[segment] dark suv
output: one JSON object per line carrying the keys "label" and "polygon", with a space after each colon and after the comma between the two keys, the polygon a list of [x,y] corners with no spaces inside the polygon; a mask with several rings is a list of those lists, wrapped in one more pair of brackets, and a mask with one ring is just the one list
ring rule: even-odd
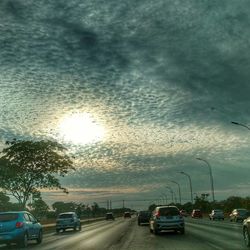
{"label": "dark suv", "polygon": [[213,209],[209,215],[209,219],[212,220],[217,220],[215,219],[220,220],[224,220],[224,214],[222,210],[220,209],[214,209],[214,211]]}
{"label": "dark suv", "polygon": [[231,223],[232,221],[239,222],[237,221],[242,221],[250,216],[249,211],[247,209],[242,208],[238,209],[234,209],[229,216],[230,218]]}
{"label": "dark suv", "polygon": [[110,213],[106,213],[106,218],[104,219],[109,220],[115,220],[114,215],[113,217],[113,213],[109,212]]}
{"label": "dark suv", "polygon": [[129,212],[124,212],[124,218],[131,218],[131,213]]}
{"label": "dark suv", "polygon": [[57,234],[61,230],[65,231],[67,229],[71,228],[75,230],[76,231],[78,227],[79,232],[80,230],[81,232],[81,224],[80,220],[76,214],[75,212],[68,212],[64,213],[60,213],[57,219],[56,224],[56,230]]}
{"label": "dark suv", "polygon": [[151,216],[151,212],[149,211],[140,211],[138,215],[138,224],[140,227],[141,223],[149,223],[149,220]]}

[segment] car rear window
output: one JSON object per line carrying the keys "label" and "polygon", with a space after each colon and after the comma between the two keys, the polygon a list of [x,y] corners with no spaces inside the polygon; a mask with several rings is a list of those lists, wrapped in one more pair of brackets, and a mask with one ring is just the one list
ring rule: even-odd
{"label": "car rear window", "polygon": [[73,217],[73,214],[62,214],[61,215],[60,214],[58,218],[60,219],[64,219],[71,218]]}
{"label": "car rear window", "polygon": [[10,214],[0,214],[0,222],[14,221],[15,220],[18,218],[18,214],[12,213],[8,213]]}
{"label": "car rear window", "polygon": [[214,213],[223,213],[223,211],[221,210],[214,210]]}
{"label": "car rear window", "polygon": [[241,215],[243,215],[247,213],[247,210],[238,210],[238,213]]}
{"label": "car rear window", "polygon": [[159,209],[161,217],[162,216],[175,216],[180,214],[178,209],[176,208],[170,207],[168,208],[161,208]]}

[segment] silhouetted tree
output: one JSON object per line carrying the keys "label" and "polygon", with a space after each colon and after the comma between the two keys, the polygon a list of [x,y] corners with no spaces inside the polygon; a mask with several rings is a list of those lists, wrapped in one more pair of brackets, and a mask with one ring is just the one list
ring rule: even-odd
{"label": "silhouetted tree", "polygon": [[7,148],[4,148],[1,153],[0,164],[0,187],[5,191],[7,191],[16,198],[19,203],[20,203],[24,209],[31,194],[39,192],[39,189],[46,188],[55,189],[62,189],[65,193],[67,190],[62,187],[56,175],[65,176],[69,170],[73,169],[73,163],[70,158],[70,157],[64,154],[65,149],[60,143],[49,141],[23,141],[14,139],[14,140],[6,142]]}

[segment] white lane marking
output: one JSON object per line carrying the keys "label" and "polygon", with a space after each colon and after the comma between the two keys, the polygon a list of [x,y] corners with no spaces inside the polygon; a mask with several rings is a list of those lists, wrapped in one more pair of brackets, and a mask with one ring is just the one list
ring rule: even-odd
{"label": "white lane marking", "polygon": [[214,248],[212,249],[225,250],[223,248],[209,242],[206,243]]}

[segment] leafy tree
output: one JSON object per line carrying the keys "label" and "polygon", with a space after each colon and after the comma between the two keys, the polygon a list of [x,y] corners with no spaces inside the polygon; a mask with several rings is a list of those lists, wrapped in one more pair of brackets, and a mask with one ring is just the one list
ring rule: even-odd
{"label": "leafy tree", "polygon": [[229,212],[231,212],[233,209],[238,208],[242,208],[246,207],[244,205],[244,198],[237,196],[231,196],[227,198],[225,202],[226,211]]}
{"label": "leafy tree", "polygon": [[49,211],[49,207],[46,203],[42,198],[40,192],[34,194],[32,199],[32,203],[28,205],[31,207],[33,213],[36,217],[41,218],[47,215],[48,211]]}
{"label": "leafy tree", "polygon": [[68,202],[68,203],[57,201],[59,202],[56,202],[52,204],[52,208],[56,211],[56,215],[57,214],[64,212],[71,212],[76,210],[77,208],[77,204],[73,202]]}
{"label": "leafy tree", "polygon": [[151,213],[157,206],[156,204],[151,204],[148,208],[148,209]]}
{"label": "leafy tree", "polygon": [[92,209],[92,216],[95,217],[98,212],[100,207],[99,206],[95,201],[94,204],[90,207],[92,207],[91,211]]}
{"label": "leafy tree", "polygon": [[57,142],[47,141],[23,141],[14,139],[14,140],[6,142],[7,148],[4,148],[1,153],[0,164],[0,188],[14,196],[24,209],[25,207],[30,195],[39,192],[39,189],[45,188],[54,189],[52,188],[61,189],[65,192],[68,191],[62,187],[57,176],[65,176],[69,170],[74,169],[72,160],[63,152],[67,149]]}
{"label": "leafy tree", "polygon": [[8,208],[10,204],[9,200],[10,201],[9,195],[8,197],[4,192],[0,192],[0,211],[5,211],[7,208],[8,210]]}
{"label": "leafy tree", "polygon": [[212,204],[207,200],[207,196],[202,194],[200,197],[196,196],[194,206],[196,208],[198,208],[202,210],[202,212],[209,212],[212,208]]}

